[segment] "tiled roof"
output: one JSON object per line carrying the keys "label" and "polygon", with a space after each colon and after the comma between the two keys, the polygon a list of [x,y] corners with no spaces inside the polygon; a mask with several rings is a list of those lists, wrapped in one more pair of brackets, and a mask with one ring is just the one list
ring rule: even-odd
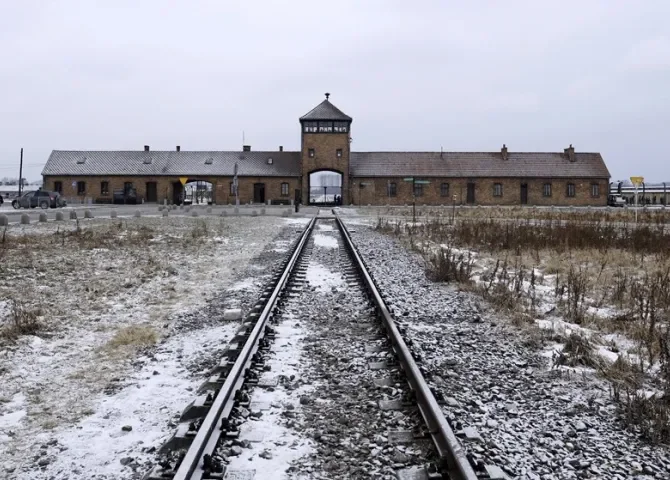
{"label": "tiled roof", "polygon": [[[300,152],[276,151],[272,152],[254,151],[247,152],[233,151],[68,151],[53,150],[43,170],[41,175],[132,175],[159,176],[163,175],[176,176],[196,175],[203,176],[233,176],[234,166],[238,162],[238,176],[300,176]],[[271,157],[272,163],[267,162]]]}
{"label": "tiled roof", "polygon": [[331,103],[328,99],[326,99],[306,114],[300,118],[300,121],[324,120],[343,121],[352,121],[351,117],[345,114]]}
{"label": "tiled roof", "polygon": [[415,176],[475,177],[536,177],[549,178],[572,177],[609,178],[610,174],[600,153],[575,153],[576,161],[571,162],[565,153],[557,153],[509,152],[507,160],[503,160],[501,153],[497,152],[351,152],[350,175],[358,177]]}

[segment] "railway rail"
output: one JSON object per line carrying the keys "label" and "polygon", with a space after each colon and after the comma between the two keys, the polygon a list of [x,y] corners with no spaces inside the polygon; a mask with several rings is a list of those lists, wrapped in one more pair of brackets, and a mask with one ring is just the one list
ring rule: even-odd
{"label": "railway rail", "polygon": [[352,240],[346,227],[339,217],[313,217],[281,264],[280,271],[274,274],[271,282],[245,320],[242,331],[208,384],[209,388],[185,411],[177,433],[164,449],[165,452],[181,452],[169,460],[164,460],[145,478],[153,480],[163,479],[186,480],[226,479],[226,466],[218,459],[217,450],[226,439],[235,438],[239,435],[239,424],[234,412],[240,407],[248,406],[252,389],[257,384],[264,365],[263,356],[269,349],[275,334],[272,324],[275,317],[280,315],[281,306],[292,293],[292,278],[296,276],[317,222],[335,222],[355,274],[374,309],[375,317],[380,323],[411,392],[411,398],[417,409],[436,452],[437,461],[432,465],[435,477],[459,480],[471,480],[489,477],[476,474],[460,442],[443,414],[437,399],[431,390],[393,318],[392,314]]}

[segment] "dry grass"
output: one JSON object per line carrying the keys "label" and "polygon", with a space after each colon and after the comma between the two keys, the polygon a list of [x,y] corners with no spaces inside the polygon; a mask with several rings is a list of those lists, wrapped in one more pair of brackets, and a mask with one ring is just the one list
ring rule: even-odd
{"label": "dry grass", "polygon": [[144,347],[153,345],[158,341],[159,336],[155,329],[149,326],[132,325],[120,329],[116,332],[111,340],[107,343],[106,347],[110,349],[116,349],[129,346],[136,347]]}

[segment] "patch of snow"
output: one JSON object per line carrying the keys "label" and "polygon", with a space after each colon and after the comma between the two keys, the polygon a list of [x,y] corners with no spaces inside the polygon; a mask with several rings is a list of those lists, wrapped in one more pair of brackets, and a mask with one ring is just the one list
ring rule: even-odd
{"label": "patch of snow", "polygon": [[336,238],[332,236],[325,235],[316,233],[313,237],[315,245],[326,248],[338,248],[338,242]]}
{"label": "patch of snow", "polygon": [[311,262],[306,271],[306,278],[310,285],[316,287],[317,291],[326,292],[334,288],[342,287],[345,283],[344,277],[338,272],[333,272],[322,265],[318,264],[311,264]]}

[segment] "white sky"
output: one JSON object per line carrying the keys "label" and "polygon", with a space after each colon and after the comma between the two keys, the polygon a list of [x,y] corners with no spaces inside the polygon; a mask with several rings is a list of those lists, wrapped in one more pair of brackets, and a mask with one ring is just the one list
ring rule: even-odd
{"label": "white sky", "polygon": [[670,181],[670,4],[668,0],[494,1],[471,2],[368,0],[265,2],[180,1],[158,0],[71,1],[24,0],[0,2],[0,133],[0,176],[18,177],[19,149],[25,147],[25,177],[37,179],[51,149],[140,149],[147,143],[152,149],[235,150],[241,147],[243,129],[253,150],[299,149],[300,135],[298,119],[331,92],[332,102],[353,117],[353,150],[497,151],[504,142],[511,151],[561,151],[572,142],[577,151],[601,151],[614,179],[643,174],[650,181]]}

